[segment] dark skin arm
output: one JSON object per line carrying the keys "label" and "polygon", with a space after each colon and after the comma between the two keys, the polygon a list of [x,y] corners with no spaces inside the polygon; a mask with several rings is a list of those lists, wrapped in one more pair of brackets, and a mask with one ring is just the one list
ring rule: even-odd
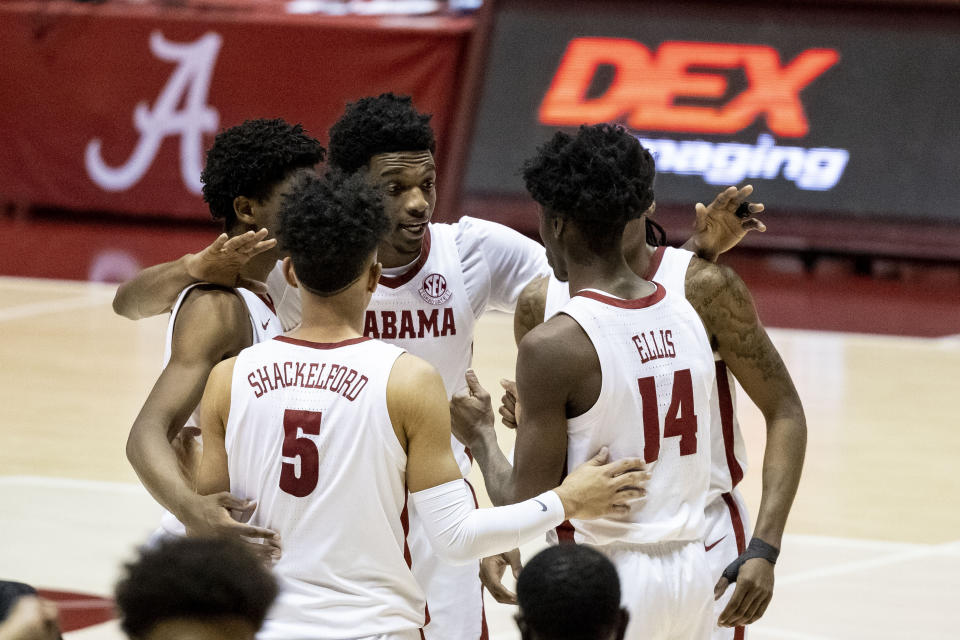
{"label": "dark skin arm", "polygon": [[[577,323],[567,316],[560,315],[530,331],[521,342],[517,362],[517,387],[524,400],[523,422],[518,426],[515,453],[515,465],[511,465],[498,446],[489,411],[489,399],[472,372],[468,373],[467,381],[478,412],[486,412],[490,428],[470,432],[478,438],[470,441],[471,450],[481,469],[488,492],[494,504],[508,504],[533,497],[557,485],[562,478],[567,450],[567,418],[585,412],[595,402],[600,390],[600,369],[595,350]],[[459,436],[457,425],[455,416],[454,431]]]}
{"label": "dark skin arm", "polygon": [[[714,346],[751,399],[763,413],[767,428],[767,442],[763,460],[763,483],[761,502],[753,536],[779,548],[789,512],[800,480],[806,445],[806,424],[801,402],[786,367],[759,321],[752,298],[742,280],[730,269],[693,259],[687,273],[686,290],[688,299],[698,312]],[[741,567],[734,596],[719,618],[720,624],[726,626],[749,624],[762,616],[772,597],[773,565],[764,559],[751,559]],[[727,588],[727,581],[722,577],[715,590],[717,597]]]}
{"label": "dark skin arm", "polygon": [[251,344],[252,331],[244,303],[235,293],[215,286],[196,287],[189,293],[179,311],[174,328],[170,361],[158,379],[131,428],[126,447],[127,457],[145,487],[157,501],[173,513],[191,530],[212,535],[225,527],[242,527],[253,537],[271,536],[272,532],[260,531],[233,521],[226,509],[250,509],[251,505],[226,493],[199,499],[194,492],[196,461],[185,460],[177,453],[181,439],[180,430],[199,402],[209,375],[215,365]]}
{"label": "dark skin arm", "polygon": [[113,311],[119,315],[135,320],[153,316],[170,311],[181,291],[188,286],[197,282],[207,282],[227,287],[243,287],[259,292],[265,292],[264,284],[240,276],[240,271],[251,258],[274,247],[276,239],[265,240],[268,230],[261,229],[256,232],[252,231],[232,237],[222,234],[210,245],[198,253],[186,255],[177,260],[149,267],[119,287],[113,301]]}

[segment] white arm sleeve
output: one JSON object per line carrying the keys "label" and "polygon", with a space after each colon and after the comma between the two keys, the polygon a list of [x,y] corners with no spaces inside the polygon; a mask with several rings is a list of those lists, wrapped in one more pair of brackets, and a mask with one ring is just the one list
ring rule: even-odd
{"label": "white arm sleeve", "polygon": [[459,479],[411,494],[418,514],[433,548],[443,560],[452,564],[465,564],[478,559],[511,550],[561,524],[565,519],[563,505],[558,495],[553,491],[546,492],[533,499],[507,506],[479,509],[473,508],[473,500],[464,481]]}

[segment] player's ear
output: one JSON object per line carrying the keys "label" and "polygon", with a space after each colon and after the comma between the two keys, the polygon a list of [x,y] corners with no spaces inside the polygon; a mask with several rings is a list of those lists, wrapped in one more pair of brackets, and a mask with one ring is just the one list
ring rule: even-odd
{"label": "player's ear", "polygon": [[516,623],[521,633],[521,640],[532,640],[532,635],[522,615],[518,613],[514,617]]}
{"label": "player's ear", "polygon": [[626,608],[621,607],[619,611],[619,616],[616,640],[624,640],[626,634],[626,630],[629,620],[629,614]]}
{"label": "player's ear", "polygon": [[552,230],[555,238],[559,238],[563,232],[564,226],[564,220],[561,216],[557,215],[556,216],[552,216],[550,221]]}
{"label": "player's ear", "polygon": [[382,265],[375,257],[373,262],[371,264],[368,275],[367,291],[372,294],[377,288],[382,271]]}
{"label": "player's ear", "polygon": [[286,282],[291,286],[295,288],[299,288],[299,285],[291,258],[288,256],[283,258],[282,265],[282,269]]}
{"label": "player's ear", "polygon": [[253,213],[253,203],[250,198],[241,195],[234,198],[233,203],[233,209],[238,221],[245,226],[251,227],[255,230],[259,228]]}

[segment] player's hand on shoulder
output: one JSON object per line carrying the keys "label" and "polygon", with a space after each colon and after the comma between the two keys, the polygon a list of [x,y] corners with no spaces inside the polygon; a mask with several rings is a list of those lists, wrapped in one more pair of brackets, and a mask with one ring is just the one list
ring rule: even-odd
{"label": "player's hand on shoulder", "polygon": [[756,230],[762,232],[766,230],[765,224],[755,216],[764,211],[764,205],[760,203],[750,203],[741,208],[753,191],[751,184],[738,189],[732,185],[722,192],[707,206],[697,202],[696,207],[695,233],[693,239],[694,249],[699,256],[707,260],[715,261],[719,255],[733,248],[749,231]]}
{"label": "player's hand on shoulder", "polygon": [[473,369],[468,369],[465,375],[467,387],[454,394],[450,402],[451,424],[451,430],[453,434],[460,442],[469,447],[475,442],[489,435],[494,427],[494,417],[490,395],[481,385]]}
{"label": "player's hand on shoulder", "polygon": [[277,242],[275,238],[267,239],[268,230],[263,228],[255,232],[251,231],[231,238],[222,233],[213,243],[198,253],[185,256],[185,263],[188,274],[197,281],[210,283],[228,287],[243,287],[258,293],[265,293],[266,284],[242,277],[240,273],[244,266],[254,257],[273,248]]}
{"label": "player's hand on shoulder", "polygon": [[238,498],[226,491],[203,496],[197,495],[177,516],[184,524],[190,537],[228,537],[241,542],[255,555],[265,562],[274,562],[280,557],[281,547],[279,534],[272,530],[248,524],[233,518],[231,511],[237,511],[241,520],[249,518],[256,506],[255,502]]}
{"label": "player's hand on shoulder", "polygon": [[522,568],[521,557],[519,549],[515,549],[507,552],[481,559],[479,575],[483,586],[487,589],[497,602],[505,604],[517,604],[517,595],[503,585],[502,580],[506,567],[510,566],[515,580],[517,579]]}
{"label": "player's hand on shoulder", "polygon": [[608,463],[609,450],[604,446],[594,457],[573,470],[556,490],[563,503],[567,518],[588,519],[626,515],[630,511],[632,503],[646,496],[645,487],[651,477],[642,458],[626,458]]}
{"label": "player's hand on shoulder", "polygon": [[[718,620],[718,626],[729,627],[742,626],[752,624],[763,615],[772,599],[774,583],[774,564],[763,558],[754,557],[743,562],[737,573],[734,592],[730,601],[721,613]],[[720,597],[730,584],[726,577],[721,577],[715,588],[715,599]]]}

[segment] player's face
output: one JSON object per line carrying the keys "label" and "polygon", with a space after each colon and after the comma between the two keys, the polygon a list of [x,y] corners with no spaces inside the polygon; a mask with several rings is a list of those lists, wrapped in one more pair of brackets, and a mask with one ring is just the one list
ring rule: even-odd
{"label": "player's face", "polygon": [[545,248],[547,257],[548,264],[553,270],[555,277],[562,282],[566,282],[568,279],[566,266],[560,248],[560,243],[554,228],[554,217],[546,213],[542,206],[538,206],[539,226],[539,233]]}
{"label": "player's face", "polygon": [[372,157],[367,167],[367,178],[382,194],[384,207],[393,228],[380,249],[380,257],[385,267],[401,266],[415,259],[419,255],[422,242],[436,203],[436,169],[432,153],[428,151],[381,153]]}
{"label": "player's face", "polygon": [[264,200],[253,201],[252,212],[257,224],[268,229],[270,238],[274,237],[284,196],[289,193],[298,182],[306,176],[316,177],[316,173],[314,168],[302,168],[289,173],[283,181],[277,184],[269,195]]}

